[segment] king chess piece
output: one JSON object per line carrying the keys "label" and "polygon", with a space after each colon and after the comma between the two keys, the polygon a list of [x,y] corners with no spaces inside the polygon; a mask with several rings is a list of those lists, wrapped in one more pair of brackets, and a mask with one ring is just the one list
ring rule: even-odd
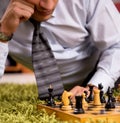
{"label": "king chess piece", "polygon": [[47,103],[47,106],[55,107],[55,104],[53,96],[53,88],[50,86],[48,89],[48,93],[49,95]]}
{"label": "king chess piece", "polygon": [[83,108],[82,101],[83,96],[79,95],[81,96],[75,96],[76,102],[74,112],[74,114],[84,114],[85,113]]}
{"label": "king chess piece", "polygon": [[111,99],[113,99],[113,92],[111,88],[109,87],[107,91],[108,100],[105,106],[106,109],[110,109],[115,108],[115,102]]}

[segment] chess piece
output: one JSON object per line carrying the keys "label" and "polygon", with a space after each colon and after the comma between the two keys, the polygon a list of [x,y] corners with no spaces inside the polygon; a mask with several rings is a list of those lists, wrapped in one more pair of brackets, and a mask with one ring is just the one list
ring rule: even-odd
{"label": "chess piece", "polygon": [[50,84],[50,87],[48,89],[49,95],[47,103],[47,106],[55,107],[55,104],[53,96],[53,89]]}
{"label": "chess piece", "polygon": [[88,98],[89,102],[93,101],[93,97],[94,99],[93,94],[93,88],[94,86],[93,85],[89,85],[89,88],[90,94]]}
{"label": "chess piece", "polygon": [[100,91],[100,99],[101,103],[106,103],[106,102],[103,90],[101,89],[103,89],[103,85],[102,84],[98,84],[98,88]]}
{"label": "chess piece", "polygon": [[75,96],[76,102],[74,112],[74,114],[84,114],[85,113],[83,108],[82,101],[83,96],[79,95],[81,96]]}
{"label": "chess piece", "polygon": [[88,104],[86,100],[86,96],[84,92],[82,95],[82,102],[83,108],[84,110],[87,106],[88,108]]}
{"label": "chess piece", "polygon": [[98,89],[94,89],[93,93],[94,91],[94,100],[93,104],[96,106],[97,106],[101,105],[100,96],[100,90]]}
{"label": "chess piece", "polygon": [[72,104],[71,106],[72,102],[70,100],[70,96],[73,94],[70,92],[68,92],[65,90],[62,95],[62,100],[63,106],[62,104],[61,109],[65,111],[73,109],[72,108]]}
{"label": "chess piece", "polygon": [[112,90],[109,86],[107,92],[108,100],[105,106],[106,109],[110,109],[115,108],[115,102],[112,101],[113,96],[112,98],[113,92]]}
{"label": "chess piece", "polygon": [[85,95],[85,99],[88,104],[89,102],[89,100],[87,96],[88,96],[88,91],[84,91]]}

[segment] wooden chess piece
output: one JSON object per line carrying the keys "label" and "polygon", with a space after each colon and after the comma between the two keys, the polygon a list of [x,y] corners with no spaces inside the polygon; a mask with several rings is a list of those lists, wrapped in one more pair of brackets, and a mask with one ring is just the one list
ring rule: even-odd
{"label": "wooden chess piece", "polygon": [[109,87],[108,88],[107,92],[108,100],[105,106],[106,109],[110,109],[115,108],[115,101],[114,103],[112,99],[113,97],[112,98],[113,93],[112,89]]}
{"label": "wooden chess piece", "polygon": [[100,96],[100,90],[98,89],[94,89],[93,93],[94,91],[94,99],[93,104],[96,106],[100,106],[101,105]]}
{"label": "wooden chess piece", "polygon": [[106,101],[103,90],[101,89],[103,89],[103,85],[102,84],[98,84],[98,88],[100,91],[100,99],[101,103],[106,103]]}
{"label": "wooden chess piece", "polygon": [[90,94],[88,98],[89,102],[93,101],[94,97],[93,96],[93,90],[94,86],[93,85],[89,85],[89,88]]}
{"label": "wooden chess piece", "polygon": [[86,96],[84,92],[82,95],[82,102],[83,108],[84,110],[87,106],[88,108],[88,104],[86,100]]}
{"label": "wooden chess piece", "polygon": [[70,100],[70,96],[73,94],[70,92],[68,92],[65,90],[62,95],[62,100],[63,106],[62,104],[61,109],[65,111],[73,109],[72,108],[71,101]]}
{"label": "wooden chess piece", "polygon": [[55,104],[53,96],[53,89],[50,84],[50,87],[48,89],[48,93],[49,95],[47,103],[47,106],[55,107]]}
{"label": "wooden chess piece", "polygon": [[75,96],[76,102],[74,112],[74,114],[84,114],[85,113],[83,108],[82,101],[83,96],[79,95],[81,96]]}
{"label": "wooden chess piece", "polygon": [[88,104],[89,102],[89,100],[87,96],[88,96],[88,91],[84,91],[85,95],[85,99]]}

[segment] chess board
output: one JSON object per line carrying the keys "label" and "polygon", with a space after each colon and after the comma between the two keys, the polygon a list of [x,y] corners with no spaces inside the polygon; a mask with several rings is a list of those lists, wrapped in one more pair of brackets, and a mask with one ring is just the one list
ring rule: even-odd
{"label": "chess board", "polygon": [[54,112],[55,112],[57,118],[58,118],[64,121],[69,121],[73,123],[77,123],[75,122],[77,121],[81,123],[120,123],[120,103],[116,103],[116,108],[110,110],[106,110],[105,107],[105,105],[95,106],[92,103],[88,104],[88,106],[84,107],[84,109],[85,113],[83,114],[74,114],[74,107],[73,105],[73,109],[72,109],[68,111],[64,111],[60,108],[59,104],[58,106],[57,104],[55,108],[49,106],[43,105],[41,104],[37,105],[39,110],[44,109],[45,109],[48,114],[50,114]]}

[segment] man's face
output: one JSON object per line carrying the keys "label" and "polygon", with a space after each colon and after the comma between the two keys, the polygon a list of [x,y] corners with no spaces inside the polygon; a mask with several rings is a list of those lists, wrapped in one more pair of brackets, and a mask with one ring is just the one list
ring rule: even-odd
{"label": "man's face", "polygon": [[35,6],[34,13],[32,16],[32,18],[33,18],[38,21],[42,21],[46,20],[50,18],[55,8],[58,1],[59,0],[25,0],[28,1],[30,3],[31,3]]}

